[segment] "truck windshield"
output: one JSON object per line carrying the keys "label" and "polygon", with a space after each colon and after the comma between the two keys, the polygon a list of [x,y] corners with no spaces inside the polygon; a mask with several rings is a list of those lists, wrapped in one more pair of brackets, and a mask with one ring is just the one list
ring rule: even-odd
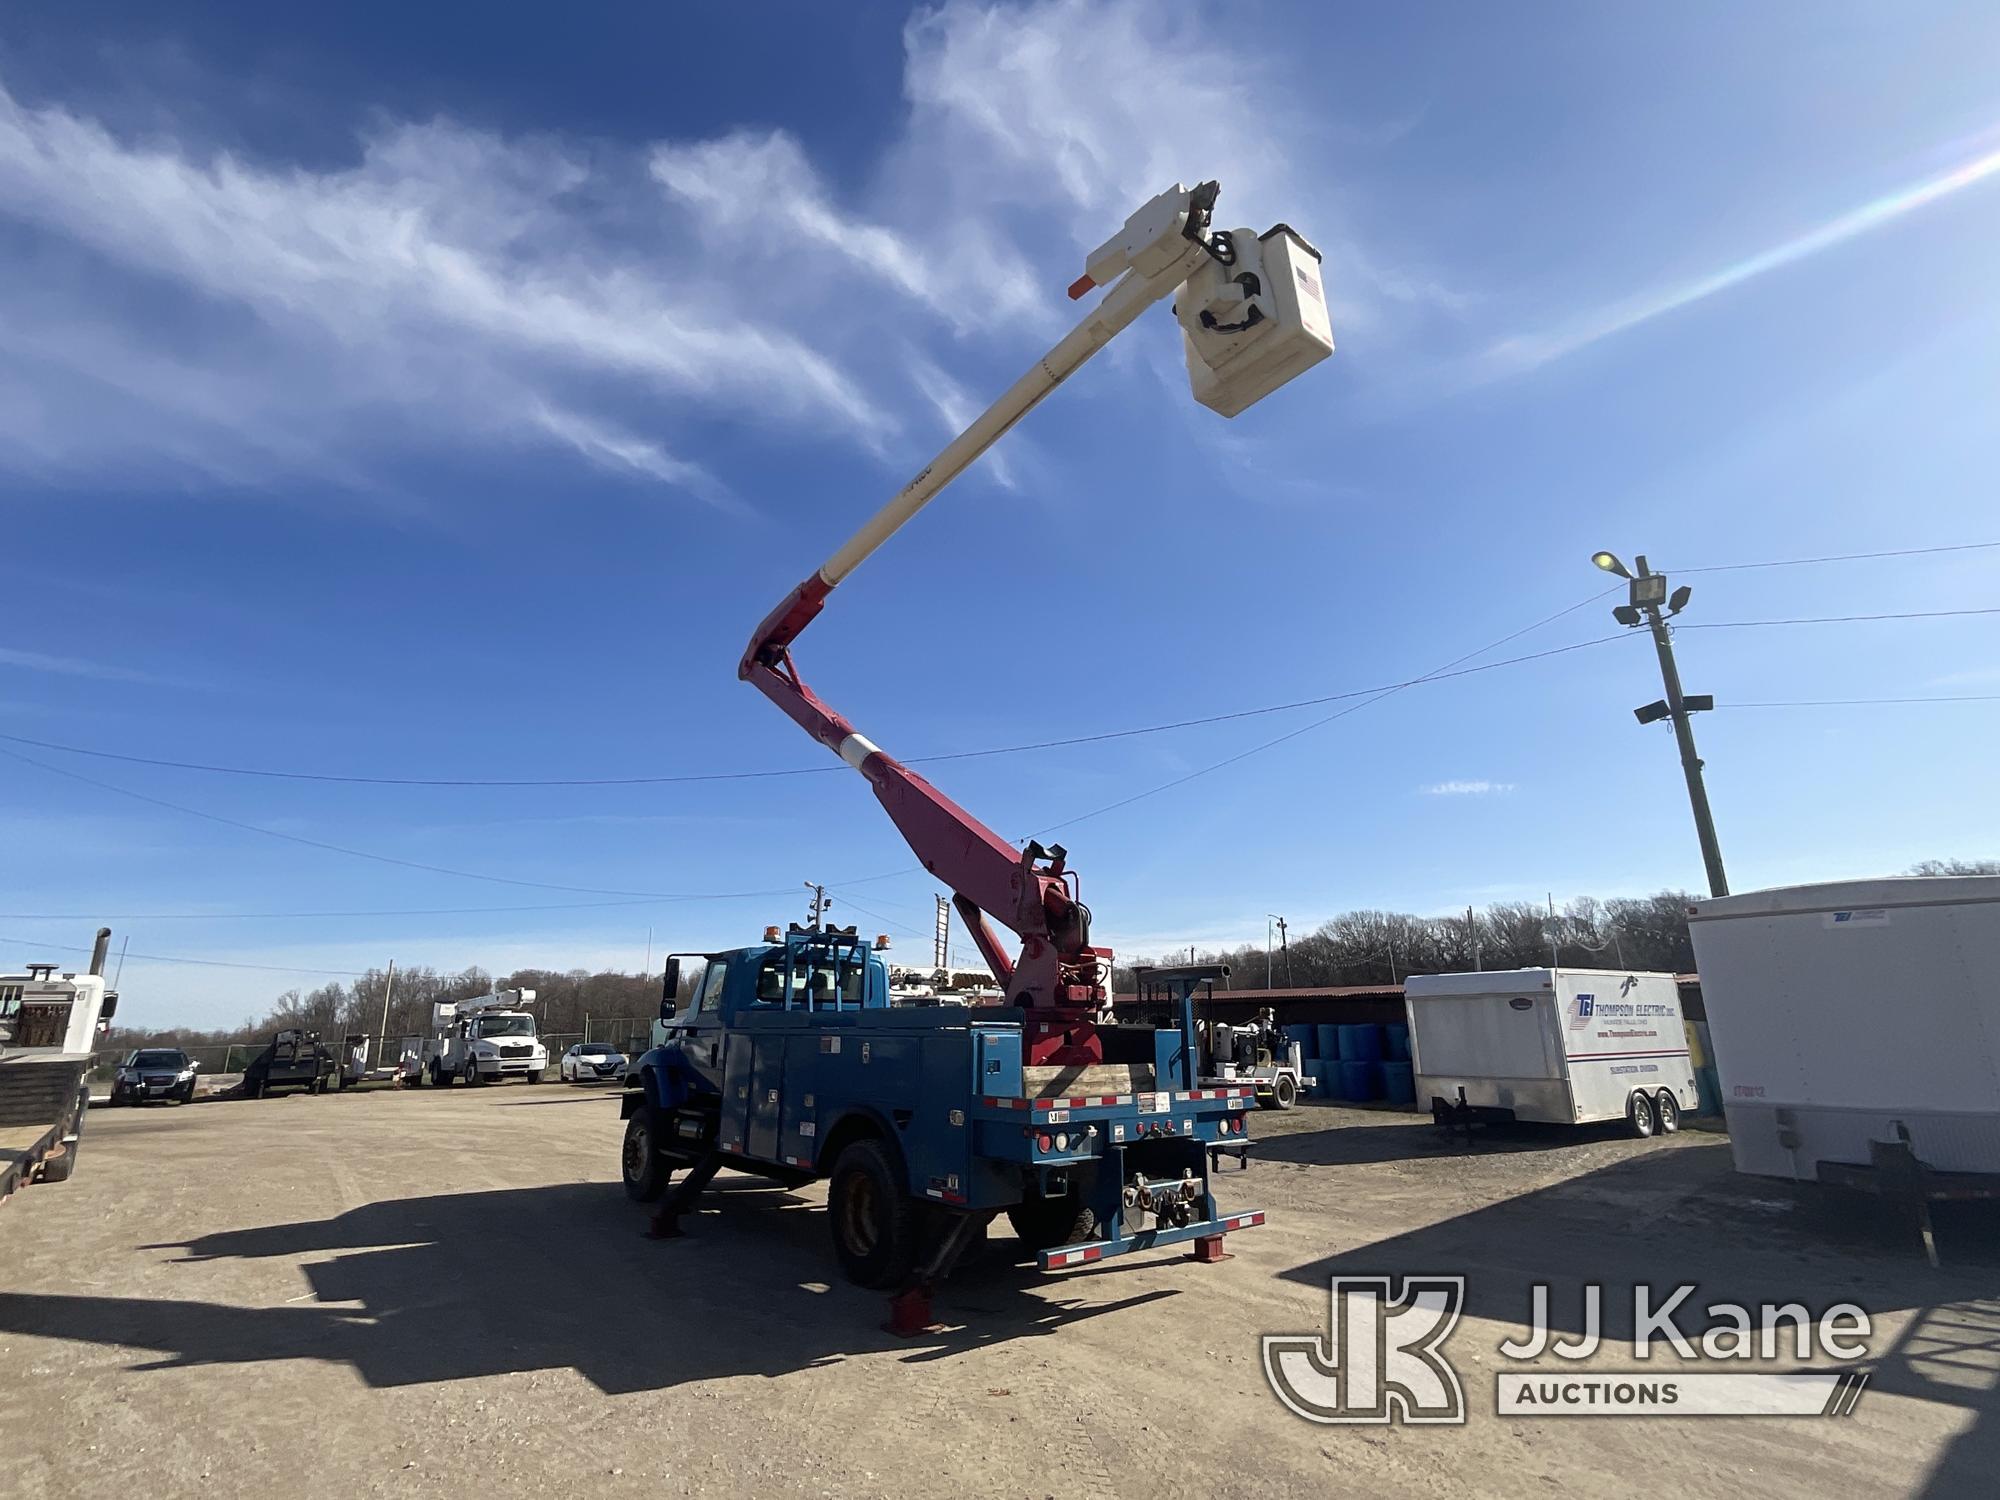
{"label": "truck windshield", "polygon": [[480,1038],[488,1038],[508,1036],[534,1036],[534,1022],[532,1017],[525,1015],[499,1015],[483,1017],[476,1021],[474,1035]]}
{"label": "truck windshield", "polygon": [[[791,967],[791,1002],[795,1007],[810,1003],[813,1008],[833,1008],[835,1004],[835,966],[829,961],[823,966],[810,967],[801,953]],[[783,1004],[786,992],[787,953],[781,949],[769,955],[760,966],[757,984],[757,1001],[766,1004]],[[839,978],[839,1003],[843,1006],[858,1006],[862,1000],[866,963],[858,960],[844,965]]]}

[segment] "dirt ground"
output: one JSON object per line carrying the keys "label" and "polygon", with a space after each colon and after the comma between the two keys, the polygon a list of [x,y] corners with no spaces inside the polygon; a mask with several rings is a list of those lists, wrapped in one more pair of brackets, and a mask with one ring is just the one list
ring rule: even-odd
{"label": "dirt ground", "polygon": [[[1723,1140],[1694,1132],[1655,1142],[1522,1131],[1459,1151],[1409,1117],[1313,1106],[1253,1118],[1262,1146],[1250,1171],[1221,1177],[1225,1206],[1268,1210],[1268,1226],[1229,1237],[1233,1260],[1204,1267],[1165,1250],[1045,1278],[1010,1262],[1006,1229],[939,1297],[948,1332],[905,1342],[882,1332],[883,1300],[834,1279],[819,1187],[796,1194],[725,1174],[685,1240],[652,1243],[617,1184],[615,1098],[580,1088],[514,1086],[93,1111],[76,1180],[29,1190],[0,1210],[0,1491],[12,1496],[499,1494],[917,1496],[1620,1496],[1987,1496],[2000,1487],[2000,1251],[1989,1220],[1946,1225],[1946,1270],[1929,1269],[1906,1225],[1878,1212],[1733,1177]],[[1606,1283],[1606,1342],[1630,1335],[1630,1286],[1701,1282],[1697,1307],[1716,1300],[1858,1302],[1874,1314],[1870,1388],[1849,1418],[1500,1418],[1495,1408],[1496,1345],[1523,1330],[1536,1281],[1549,1283],[1558,1325],[1576,1327],[1583,1281]],[[1467,1276],[1467,1312],[1447,1344],[1471,1407],[1466,1426],[1315,1426],[1283,1409],[1262,1376],[1259,1335],[1325,1330],[1329,1275],[1425,1272]],[[1633,1369],[1629,1344],[1595,1363]]]}

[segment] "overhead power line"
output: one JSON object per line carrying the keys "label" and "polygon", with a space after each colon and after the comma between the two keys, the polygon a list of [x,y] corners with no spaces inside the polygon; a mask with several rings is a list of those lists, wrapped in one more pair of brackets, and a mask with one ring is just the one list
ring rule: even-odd
{"label": "overhead power line", "polygon": [[2000,701],[2000,694],[1958,695],[1848,698],[1807,700],[1771,700],[1715,703],[1715,709],[1745,709],[1933,704]]}
{"label": "overhead power line", "polygon": [[[344,971],[294,966],[274,965],[128,952],[122,956],[130,959],[175,964],[280,973],[305,974],[329,977],[351,978],[364,977],[364,971]],[[0,943],[31,949],[81,953],[91,953],[91,948],[0,935]]]}
{"label": "overhead power line", "polygon": [[1744,628],[1889,621],[1993,615],[2000,614],[2000,606],[1944,610],[1865,614],[1738,621],[1676,622],[1673,628],[1677,630]]}
{"label": "overhead power line", "polygon": [[[625,778],[559,778],[506,780],[354,776],[232,766],[141,756],[0,733],[0,742],[133,764],[222,775],[343,784],[475,788],[576,787],[641,785],[750,780],[837,773],[847,768],[838,764],[771,770]],[[905,765],[919,765],[1012,755],[1115,741],[1278,714],[1381,695],[1418,685],[1472,675],[1553,657],[1619,639],[1623,635],[1607,635],[1469,667],[1388,683],[1240,710],[1226,711],[1129,728],[1006,745],[901,758]],[[1548,618],[1554,620],[1573,611],[1579,604]],[[1536,627],[1530,626],[1506,638],[1510,640]],[[17,757],[32,765],[43,765],[26,757]]]}
{"label": "overhead power line", "polygon": [[[1036,831],[1036,837],[1107,814],[1235,764],[1322,727],[1415,685],[1465,673],[1456,670],[1467,662],[1619,591],[1623,585],[1613,585],[1543,618],[1451,660],[1428,674],[1383,688],[1361,702],[1352,703],[1324,717],[1158,785]],[[1632,637],[1621,632],[1522,658],[1527,660]]]}
{"label": "overhead power line", "polygon": [[114,912],[56,913],[0,913],[0,920],[55,921],[135,921],[286,920],[371,918],[410,916],[477,915],[625,908],[658,904],[649,897],[605,901],[477,907],[323,911],[118,913]]}
{"label": "overhead power line", "polygon": [[1971,543],[1889,550],[1698,567],[1671,567],[1658,570],[1674,574],[1690,574],[1755,570],[1869,560],[1958,553],[2000,548],[2000,540]]}
{"label": "overhead power line", "polygon": [[535,889],[666,902],[741,899],[789,894],[789,890],[721,893],[664,893],[574,886],[455,869],[366,851],[265,827],[141,793],[28,757],[0,746],[0,754],[33,767],[137,801],[265,837],[374,862],[435,874]]}

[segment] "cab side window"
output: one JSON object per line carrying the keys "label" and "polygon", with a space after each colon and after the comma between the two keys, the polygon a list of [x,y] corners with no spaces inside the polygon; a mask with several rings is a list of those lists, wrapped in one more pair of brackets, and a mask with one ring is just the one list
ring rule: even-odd
{"label": "cab side window", "polygon": [[719,959],[709,962],[693,1000],[689,1016],[711,1014],[719,1009],[727,971],[727,963]]}

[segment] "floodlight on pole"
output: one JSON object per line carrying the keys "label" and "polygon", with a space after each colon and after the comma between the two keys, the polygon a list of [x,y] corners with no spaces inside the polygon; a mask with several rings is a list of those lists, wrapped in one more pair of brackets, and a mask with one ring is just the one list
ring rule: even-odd
{"label": "floodlight on pole", "polygon": [[1628,580],[1633,576],[1622,561],[1614,554],[1607,551],[1599,551],[1592,555],[1592,563],[1602,570]]}
{"label": "floodlight on pole", "polygon": [[1689,714],[1713,707],[1712,695],[1684,695],[1666,621],[1686,607],[1692,592],[1685,584],[1669,593],[1667,577],[1652,570],[1643,554],[1636,557],[1637,573],[1629,571],[1615,554],[1600,551],[1591,555],[1594,566],[1630,581],[1628,603],[1613,608],[1614,620],[1629,628],[1648,628],[1655,645],[1666,696],[1633,711],[1641,725],[1670,720],[1674,729],[1697,834],[1712,896],[1727,895],[1728,888],[1703,778],[1703,764],[1696,750]]}

